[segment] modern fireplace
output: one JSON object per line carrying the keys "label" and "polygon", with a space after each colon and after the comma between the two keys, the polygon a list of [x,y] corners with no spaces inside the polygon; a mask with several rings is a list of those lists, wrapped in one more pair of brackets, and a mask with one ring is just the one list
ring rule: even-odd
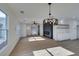
{"label": "modern fireplace", "polygon": [[53,24],[51,23],[52,24],[48,23],[43,23],[43,35],[46,37],[53,39]]}

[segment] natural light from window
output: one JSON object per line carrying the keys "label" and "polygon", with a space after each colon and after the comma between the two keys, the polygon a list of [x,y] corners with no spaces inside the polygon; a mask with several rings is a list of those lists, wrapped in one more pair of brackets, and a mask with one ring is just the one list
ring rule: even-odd
{"label": "natural light from window", "polygon": [[1,17],[5,18],[6,16],[1,10],[0,12],[0,17]]}
{"label": "natural light from window", "polygon": [[30,41],[38,41],[45,40],[45,38],[39,37],[30,37],[29,36],[28,41],[32,42]]}

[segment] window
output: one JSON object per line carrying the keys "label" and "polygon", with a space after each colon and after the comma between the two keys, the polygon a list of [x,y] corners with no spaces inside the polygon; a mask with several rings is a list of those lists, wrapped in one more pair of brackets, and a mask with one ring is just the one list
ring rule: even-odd
{"label": "window", "polygon": [[7,43],[7,36],[8,38],[7,34],[8,36],[7,24],[7,16],[1,9],[0,12],[0,49],[2,49]]}

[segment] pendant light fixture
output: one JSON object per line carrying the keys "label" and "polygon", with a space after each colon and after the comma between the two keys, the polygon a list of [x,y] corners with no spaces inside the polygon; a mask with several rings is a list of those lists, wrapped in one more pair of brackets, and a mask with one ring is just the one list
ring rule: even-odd
{"label": "pendant light fixture", "polygon": [[33,24],[37,24],[34,20]]}
{"label": "pendant light fixture", "polygon": [[53,23],[53,25],[58,25],[58,19],[53,17],[52,18],[51,8],[51,4],[53,3],[48,3],[49,7],[49,18],[48,18],[44,20],[46,24],[47,23],[49,22],[50,24]]}

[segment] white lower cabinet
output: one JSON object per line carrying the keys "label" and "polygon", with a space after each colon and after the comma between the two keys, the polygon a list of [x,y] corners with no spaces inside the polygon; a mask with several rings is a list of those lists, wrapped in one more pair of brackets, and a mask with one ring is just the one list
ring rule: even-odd
{"label": "white lower cabinet", "polygon": [[58,41],[67,40],[71,37],[69,36],[70,34],[69,30],[70,32],[69,27],[69,25],[58,25],[60,26],[56,25],[58,26],[54,26],[53,31],[53,38]]}

